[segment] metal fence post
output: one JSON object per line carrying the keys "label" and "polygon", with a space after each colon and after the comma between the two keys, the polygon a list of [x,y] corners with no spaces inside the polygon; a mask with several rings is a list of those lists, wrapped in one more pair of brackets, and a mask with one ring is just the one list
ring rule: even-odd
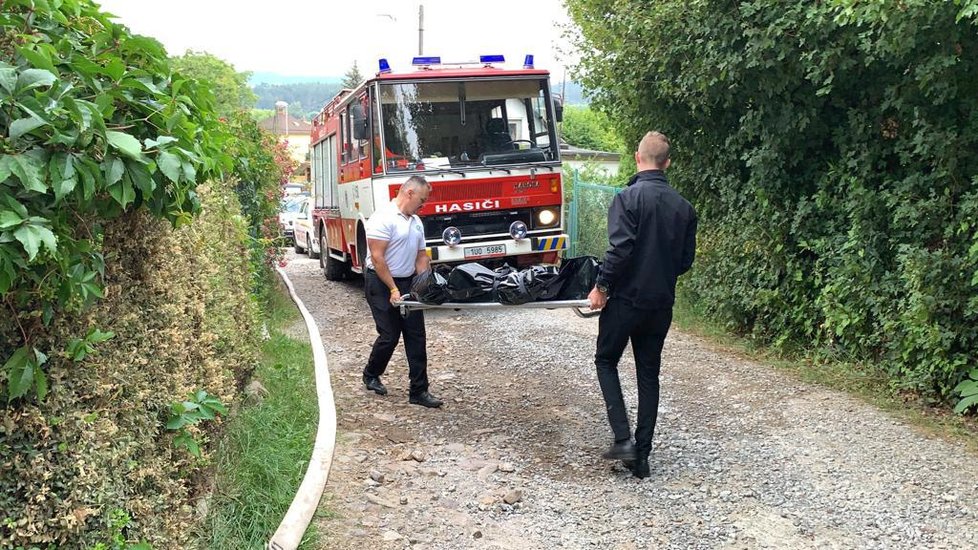
{"label": "metal fence post", "polygon": [[569,247],[570,257],[578,257],[578,237],[579,215],[579,171],[575,168],[572,173],[572,193],[569,226]]}

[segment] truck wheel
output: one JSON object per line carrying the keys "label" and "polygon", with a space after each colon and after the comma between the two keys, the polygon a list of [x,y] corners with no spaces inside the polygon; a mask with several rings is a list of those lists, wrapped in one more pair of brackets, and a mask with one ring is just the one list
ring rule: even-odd
{"label": "truck wheel", "polygon": [[312,259],[316,259],[320,257],[321,252],[319,253],[316,252],[313,247],[313,241],[311,236],[307,232],[306,236],[307,250],[308,256]]}
{"label": "truck wheel", "polygon": [[334,281],[341,280],[345,278],[349,271],[349,264],[344,261],[338,260],[330,256],[328,244],[326,237],[325,231],[323,231],[319,238],[320,248],[320,264],[323,269],[324,275],[327,280]]}
{"label": "truck wheel", "polygon": [[296,254],[301,254],[305,252],[305,249],[299,245],[298,240],[298,233],[293,233],[294,250]]}

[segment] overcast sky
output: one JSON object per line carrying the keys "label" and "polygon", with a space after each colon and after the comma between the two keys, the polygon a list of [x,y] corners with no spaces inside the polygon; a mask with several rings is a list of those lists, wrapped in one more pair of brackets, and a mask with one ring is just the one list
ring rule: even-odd
{"label": "overcast sky", "polygon": [[[208,52],[233,64],[238,71],[267,71],[290,75],[343,75],[356,59],[364,75],[376,73],[378,57],[387,57],[395,70],[409,65],[411,56],[418,53],[418,0],[361,0],[336,2],[325,0],[169,0],[160,3],[141,0],[94,0],[134,32],[158,39],[171,55],[179,55],[188,49]],[[569,49],[560,26],[569,20],[560,0],[495,0],[491,2],[474,2],[470,0],[424,0],[424,55],[440,55],[444,61],[468,61],[482,54],[505,54],[508,66],[521,66],[524,54],[534,53],[536,67],[550,70],[555,81],[563,79],[564,66],[574,62],[559,51]]]}

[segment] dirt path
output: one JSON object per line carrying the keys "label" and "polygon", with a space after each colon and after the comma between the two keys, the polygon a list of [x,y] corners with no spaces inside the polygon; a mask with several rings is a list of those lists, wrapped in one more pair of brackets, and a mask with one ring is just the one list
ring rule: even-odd
{"label": "dirt path", "polygon": [[[384,380],[391,393],[383,398],[362,389],[361,371],[375,334],[358,279],[339,283],[325,282],[316,262],[300,256],[286,268],[298,292],[319,323],[327,349],[338,409],[339,434],[334,464],[317,524],[325,548],[602,548],[978,548],[978,479],[974,475],[976,457],[963,449],[929,437],[848,396],[798,382],[786,374],[713,351],[705,342],[673,330],[663,356],[663,395],[652,460],[652,478],[640,482],[619,465],[598,458],[611,439],[592,364],[597,321],[576,318],[570,311],[434,312],[427,313],[431,391],[447,401],[442,411],[407,404],[407,366],[400,347]],[[623,385],[634,417],[634,366],[626,350]]]}

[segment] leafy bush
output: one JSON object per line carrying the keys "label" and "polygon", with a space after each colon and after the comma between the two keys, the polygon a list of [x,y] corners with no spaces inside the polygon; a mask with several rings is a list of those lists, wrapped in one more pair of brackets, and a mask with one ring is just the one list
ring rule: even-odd
{"label": "leafy bush", "polygon": [[[117,509],[130,518],[121,536],[130,543],[147,541],[157,548],[187,548],[198,518],[193,505],[206,486],[201,473],[213,461],[212,446],[201,446],[201,460],[174,445],[174,432],[166,428],[172,403],[202,388],[222,402],[232,404],[258,359],[261,326],[258,304],[249,293],[250,279],[247,225],[238,212],[236,196],[227,184],[197,187],[203,211],[192,223],[176,230],[144,212],[132,212],[104,224],[105,297],[80,315],[56,317],[37,345],[55,347],[96,324],[116,336],[98,344],[80,367],[65,354],[51,354],[47,363],[51,389],[43,402],[24,401],[0,410],[0,546],[84,548],[116,538]],[[223,419],[185,426],[186,432],[198,441],[212,440]]]}
{"label": "leafy bush", "polygon": [[153,39],[131,35],[99,12],[93,3],[83,0],[54,3],[13,0],[4,3],[0,44],[0,128],[6,129],[0,141],[0,288],[7,308],[14,313],[15,330],[0,342],[0,359],[4,360],[8,383],[0,392],[8,401],[25,395],[32,386],[42,395],[46,386],[40,360],[54,351],[38,348],[34,338],[59,315],[79,312],[103,295],[101,282],[106,260],[99,248],[103,222],[141,208],[176,225],[187,224],[200,207],[196,184],[218,175],[231,163],[221,149],[227,137],[212,110],[213,96],[205,86],[171,73],[163,48]]}
{"label": "leafy bush", "polygon": [[623,149],[623,145],[614,127],[606,115],[600,111],[593,110],[586,106],[569,106],[564,107],[563,118],[560,129],[562,139],[572,145],[586,149],[614,152],[619,152]]}
{"label": "leafy bush", "polygon": [[616,2],[612,10],[604,0],[569,0],[568,7],[580,30],[580,76],[598,107],[616,121],[627,143],[635,143],[648,128],[669,134],[674,148],[672,180],[701,213],[701,231],[697,265],[682,285],[683,296],[699,311],[724,321],[733,330],[785,348],[802,347],[835,357],[873,362],[892,377],[894,387],[946,398],[974,365],[978,349],[978,121],[978,37],[975,20],[978,3],[911,0],[900,2],[786,2],[771,10],[770,2],[715,0],[643,2]]}
{"label": "leafy bush", "polygon": [[[165,429],[171,402],[203,387],[222,403],[231,403],[256,362],[259,323],[256,280],[267,272],[270,214],[277,204],[283,166],[247,114],[218,120],[210,84],[187,79],[171,71],[163,48],[153,39],[135,36],[107,19],[90,0],[40,1],[6,0],[0,17],[0,269],[0,293],[6,314],[0,322],[0,474],[0,547],[90,547],[110,541],[114,548],[146,541],[161,548],[186,547],[201,470],[212,459],[206,446],[198,459],[173,445],[173,433]],[[183,426],[196,441],[207,441],[220,421]]]}

